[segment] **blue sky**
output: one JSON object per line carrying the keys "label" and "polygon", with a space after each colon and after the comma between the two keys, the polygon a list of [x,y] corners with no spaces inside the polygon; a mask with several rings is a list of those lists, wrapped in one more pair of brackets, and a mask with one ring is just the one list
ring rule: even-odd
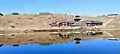
{"label": "blue sky", "polygon": [[106,13],[104,14],[111,13],[120,13],[120,0],[0,0],[0,12],[8,14],[9,13],[13,12],[28,13],[34,13],[45,12],[60,13],[71,13],[75,14],[88,15],[98,15],[102,14]]}

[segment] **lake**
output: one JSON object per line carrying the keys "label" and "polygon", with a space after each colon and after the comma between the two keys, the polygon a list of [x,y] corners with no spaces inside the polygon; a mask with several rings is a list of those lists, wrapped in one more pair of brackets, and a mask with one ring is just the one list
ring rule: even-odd
{"label": "lake", "polygon": [[1,45],[0,50],[0,54],[120,54],[120,40],[109,40],[106,38],[101,38],[98,36],[90,36],[80,35],[80,33],[78,37],[78,33],[76,36],[64,37],[59,36],[55,35],[45,35],[49,33],[32,33],[30,34],[21,34],[12,36],[12,38],[7,38],[10,36],[5,37],[7,36],[0,36],[0,45],[1,43],[0,47]]}
{"label": "lake", "polygon": [[120,41],[113,41],[105,39],[94,39],[96,40],[92,40],[80,41],[79,45],[78,43],[77,45],[75,41],[66,43],[58,44],[47,45],[35,44],[29,44],[17,46],[3,45],[5,46],[0,47],[0,54],[120,54]]}

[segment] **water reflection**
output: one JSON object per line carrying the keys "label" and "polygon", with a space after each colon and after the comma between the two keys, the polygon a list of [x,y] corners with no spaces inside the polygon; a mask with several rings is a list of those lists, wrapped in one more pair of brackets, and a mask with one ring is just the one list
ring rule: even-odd
{"label": "water reflection", "polygon": [[18,47],[19,45],[19,44],[15,44],[11,46]]}
{"label": "water reflection", "polygon": [[[3,43],[0,46],[0,47],[3,46],[3,44],[5,45],[11,45],[15,47],[18,47],[19,45],[28,44],[38,44],[42,46],[49,46],[55,44],[65,44],[66,43],[75,41],[76,44],[80,44],[81,41],[89,40],[101,38],[104,38],[103,34],[104,36],[104,33],[102,32],[92,32],[78,33],[69,33],[65,32],[59,33],[60,32],[55,33],[49,32],[37,32],[33,33],[13,33],[7,34],[4,36],[0,36],[0,43]],[[118,41],[120,39],[107,39],[110,40]]]}
{"label": "water reflection", "polygon": [[80,38],[76,38],[74,39],[76,44],[76,45],[80,44],[81,39]]}
{"label": "water reflection", "polygon": [[74,43],[79,44],[80,44],[80,41],[83,40],[84,40],[99,38],[94,36],[93,37],[83,34],[78,34],[72,33],[66,34],[68,33],[62,34],[60,33],[52,35],[51,34],[50,32],[46,33],[47,32],[40,32],[36,33],[31,33],[23,34],[25,33],[14,34],[16,33],[9,34],[5,36],[0,36],[0,43],[4,43],[0,45],[1,46],[3,46],[3,44],[6,45],[11,45],[17,47],[20,45],[25,44],[39,44],[43,46],[49,46],[53,44],[59,44],[66,43],[71,41],[75,41],[73,40],[77,41]]}
{"label": "water reflection", "polygon": [[4,46],[2,45],[4,44],[0,44],[0,47]]}
{"label": "water reflection", "polygon": [[[34,54],[38,53],[39,54],[41,53],[46,54],[50,53],[52,54],[56,54],[60,53],[61,54],[65,53],[70,54],[90,54],[88,53],[93,54],[115,54],[120,53],[119,51],[120,47],[119,48],[120,44],[120,43],[119,39],[113,39],[116,37],[112,38],[108,36],[110,35],[105,35],[107,34],[101,32],[97,33],[99,32],[91,33],[91,31],[88,35],[88,33],[74,33],[62,32],[58,33],[57,31],[57,33],[49,32],[37,32],[33,33],[13,33],[5,34],[5,36],[0,36],[0,54],[11,54],[9,53],[13,54],[16,54],[21,53],[19,54],[24,54],[23,52],[27,53],[28,54],[32,54],[30,53]],[[7,51],[11,52],[10,53],[5,52]],[[117,36],[119,36],[118,34]],[[76,46],[77,44],[77,48]],[[13,53],[14,52],[16,53]]]}

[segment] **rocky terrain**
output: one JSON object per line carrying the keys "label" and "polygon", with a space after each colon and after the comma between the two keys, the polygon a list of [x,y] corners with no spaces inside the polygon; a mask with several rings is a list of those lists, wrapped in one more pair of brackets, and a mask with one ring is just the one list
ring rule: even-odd
{"label": "rocky terrain", "polygon": [[[3,36],[0,35],[0,44],[13,45],[17,46],[17,45],[21,44],[25,44],[36,43],[42,45],[50,45],[54,43],[65,43],[70,41],[74,41],[72,40],[76,37],[71,36],[68,38],[62,38],[58,36],[52,35],[48,35],[51,33],[49,32],[40,32],[32,33],[34,32],[26,33],[27,32],[30,30],[45,28],[50,28],[49,24],[54,21],[74,20],[72,19],[76,18],[72,15],[60,14],[33,14],[29,15],[31,14],[27,15],[27,14],[25,15],[8,15],[0,16],[0,34],[6,34]],[[120,37],[120,32],[117,31],[120,31],[120,19],[119,15],[118,17],[111,18],[105,17],[93,17],[81,16],[80,18],[83,20],[95,20],[103,22],[103,25],[101,29],[105,30],[106,31],[115,37]],[[93,36],[89,36],[85,37],[84,35],[79,35],[77,36],[84,39],[84,37],[89,39],[100,38],[106,38],[111,37],[107,34],[102,34],[104,35]]]}
{"label": "rocky terrain", "polygon": [[66,19],[70,20],[70,18],[74,18],[73,17],[69,15],[55,14],[44,15],[40,15],[34,14],[36,15],[10,15],[0,16],[0,30],[15,30],[13,29],[17,30],[15,29],[22,30],[26,30],[27,28],[27,30],[31,29],[40,28],[46,28],[50,27],[49,24],[54,21],[57,21],[62,19],[63,20],[68,20]]}
{"label": "rocky terrain", "polygon": [[[9,15],[0,16],[0,29],[0,33],[13,33],[11,32],[15,33],[18,32],[16,33],[27,32],[30,30],[38,29],[45,28],[50,28],[49,24],[54,21],[62,21],[67,20],[65,21],[69,20],[73,20],[75,17],[73,15],[61,14],[26,14],[12,15],[13,14]],[[103,26],[102,26],[101,30],[111,30],[109,31],[114,30],[120,30],[119,27],[120,29],[120,21],[119,23],[120,19],[120,16],[114,17],[110,18],[112,17],[98,17],[84,16],[79,17],[83,20],[95,20],[103,22]],[[6,32],[1,32],[2,31],[8,31]]]}
{"label": "rocky terrain", "polygon": [[[5,29],[6,30],[13,29],[11,30],[18,29],[23,30],[27,29],[42,28],[46,28],[50,27],[49,24],[54,21],[67,20],[65,21],[69,20],[73,20],[75,17],[73,15],[61,14],[30,14],[26,15],[28,14],[24,15],[26,14],[23,14],[19,15],[8,15],[0,16],[0,30]],[[98,17],[100,18],[96,17],[92,17],[88,16],[89,17],[85,16],[81,16],[80,18],[84,20],[97,20],[103,22],[103,24],[106,24],[105,28],[106,26],[106,28],[114,26],[112,27],[119,27],[120,25],[120,21],[119,23],[120,17],[119,16],[117,17],[112,18]],[[114,19],[108,23],[106,22],[109,21],[110,19]]]}

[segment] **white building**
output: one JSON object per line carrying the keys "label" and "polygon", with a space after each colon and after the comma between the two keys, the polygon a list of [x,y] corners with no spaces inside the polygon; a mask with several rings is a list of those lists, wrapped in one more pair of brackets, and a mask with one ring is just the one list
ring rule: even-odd
{"label": "white building", "polygon": [[119,16],[119,14],[109,14],[105,17],[115,17]]}

